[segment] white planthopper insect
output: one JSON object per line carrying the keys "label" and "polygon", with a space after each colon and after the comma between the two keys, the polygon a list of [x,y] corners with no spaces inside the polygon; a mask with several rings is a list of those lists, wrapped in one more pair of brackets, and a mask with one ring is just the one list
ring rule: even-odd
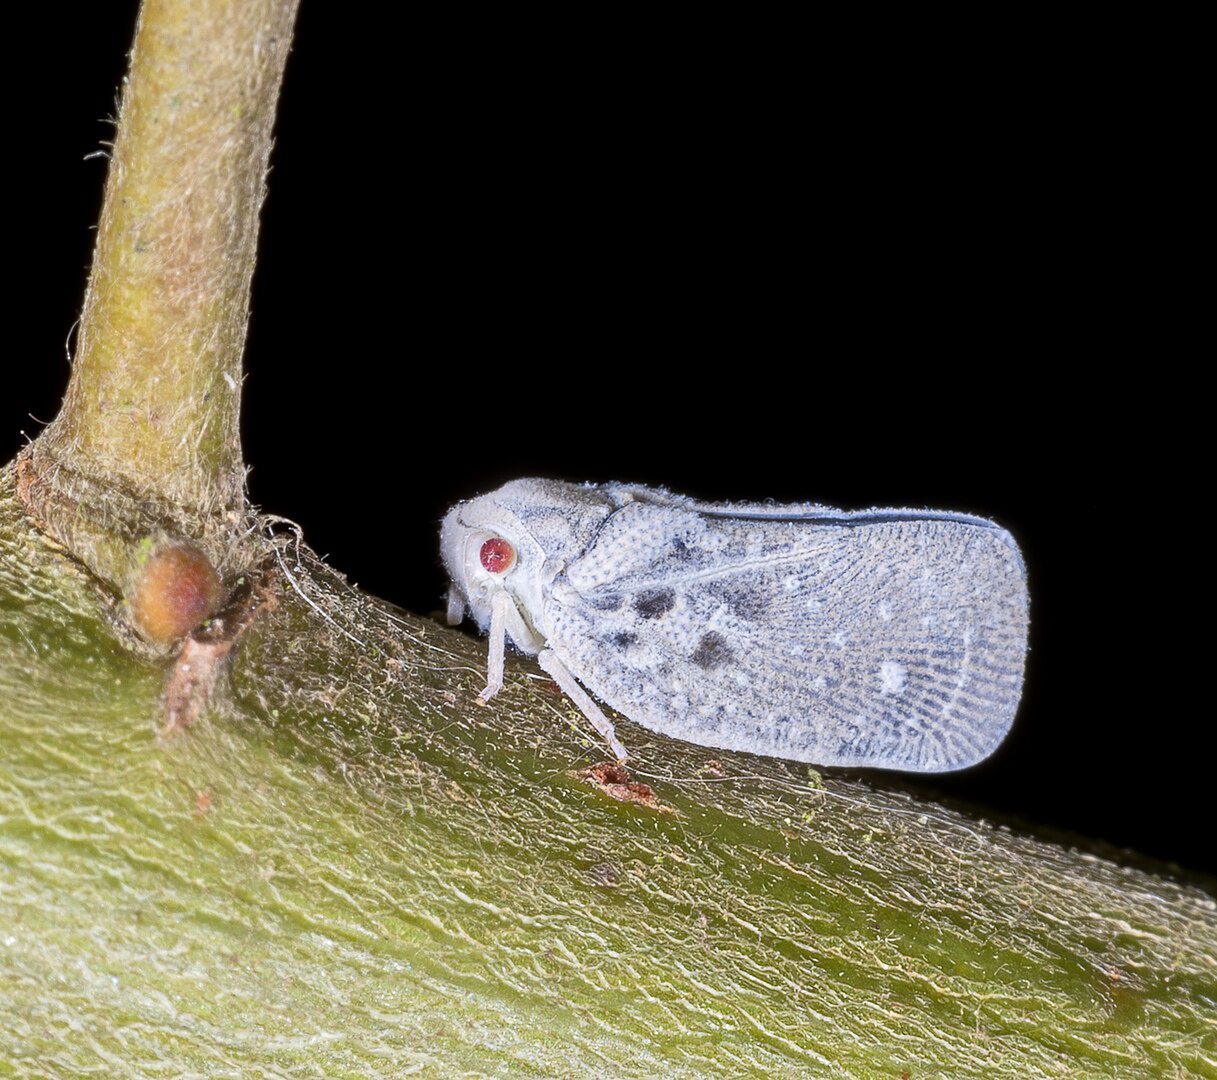
{"label": "white planthopper insect", "polygon": [[1012,724],[1021,691],[1028,627],[1025,569],[1013,537],[992,522],[961,514],[901,509],[844,512],[816,505],[705,504],[658,489],[523,479],[452,508],[442,524],[440,549],[450,578],[448,622],[460,623],[467,607],[490,640],[486,702],[502,687],[505,642],[537,659],[622,759],[628,756],[610,722],[588,692],[646,729],[703,745],[829,765],[935,772],[961,769],[982,760],[1000,744]]}

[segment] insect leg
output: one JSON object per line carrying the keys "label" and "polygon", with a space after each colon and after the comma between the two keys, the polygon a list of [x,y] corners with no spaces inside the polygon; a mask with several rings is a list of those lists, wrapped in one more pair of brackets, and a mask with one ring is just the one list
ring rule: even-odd
{"label": "insect leg", "polygon": [[465,603],[454,584],[448,588],[447,599],[446,621],[449,626],[457,626],[463,621],[465,612]]}
{"label": "insect leg", "polygon": [[542,649],[537,656],[539,666],[551,676],[562,690],[575,704],[605,740],[618,761],[625,761],[630,755],[617,738],[613,724],[578,683],[567,668],[551,649]]}
{"label": "insect leg", "polygon": [[478,701],[484,704],[497,694],[503,685],[506,635],[507,608],[511,606],[511,601],[504,592],[495,595],[491,603],[491,617],[489,631],[488,656],[488,677],[487,686],[478,696]]}

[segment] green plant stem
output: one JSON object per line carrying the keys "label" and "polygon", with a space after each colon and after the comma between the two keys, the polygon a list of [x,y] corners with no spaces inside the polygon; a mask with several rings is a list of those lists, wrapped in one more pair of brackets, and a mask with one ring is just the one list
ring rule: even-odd
{"label": "green plant stem", "polygon": [[70,382],[61,411],[27,455],[27,478],[36,517],[100,576],[122,587],[129,552],[111,542],[115,533],[132,533],[132,516],[162,520],[165,530],[195,536],[220,559],[244,517],[244,473],[238,429],[242,357],[258,227],[276,103],[298,0],[146,0],[140,14],[106,188],[105,199]]}
{"label": "green plant stem", "polygon": [[601,743],[531,662],[509,663],[506,687],[487,709],[474,704],[485,677],[485,642],[394,610],[355,591],[291,541],[276,549],[277,604],[255,621],[231,665],[227,693],[209,715],[168,739],[155,734],[162,671],[117,647],[86,580],[16,512],[10,479],[0,470],[0,1060],[17,1075],[407,1075],[637,1076],[1183,1077],[1217,1075],[1217,912],[1199,889],[990,825],[902,793],[817,774],[800,765],[690,747],[621,723],[635,773],[669,812],[614,801],[573,773],[605,756]]}

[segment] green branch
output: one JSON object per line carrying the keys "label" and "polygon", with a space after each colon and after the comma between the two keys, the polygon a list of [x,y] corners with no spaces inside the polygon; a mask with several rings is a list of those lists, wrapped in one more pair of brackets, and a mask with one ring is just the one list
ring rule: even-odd
{"label": "green branch", "polygon": [[139,538],[160,532],[194,538],[221,564],[232,564],[231,542],[244,519],[244,472],[238,431],[242,357],[258,227],[276,103],[297,0],[146,0],[137,28],[70,384],[60,413],[27,454],[24,477],[29,506],[44,526],[102,578],[126,593]]}
{"label": "green branch", "polygon": [[184,733],[155,735],[162,673],[116,646],[87,581],[28,526],[0,472],[0,1058],[19,1075],[88,1073],[402,1075],[410,1071],[541,1076],[1171,1077],[1217,1072],[1217,912],[1204,892],[991,826],[928,803],[785,763],[677,744],[621,722],[635,772],[664,810],[614,799],[579,773],[604,755],[598,739],[531,662],[510,663],[505,690],[485,709],[474,704],[484,680],[485,644],[364,597],[289,542],[272,559],[278,603],[255,620],[236,655],[220,705]]}

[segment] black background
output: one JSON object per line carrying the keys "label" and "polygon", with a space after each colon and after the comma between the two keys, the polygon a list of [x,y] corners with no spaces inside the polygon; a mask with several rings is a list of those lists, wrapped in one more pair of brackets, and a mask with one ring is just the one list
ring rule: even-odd
{"label": "black background", "polygon": [[[707,48],[685,31],[617,37],[593,28],[420,22],[357,25],[351,9],[304,1],[281,109],[246,359],[245,446],[254,500],[301,523],[314,546],[361,585],[421,614],[439,607],[444,581],[434,544],[447,505],[522,474],[657,483],[697,497],[950,508],[996,518],[1018,537],[1029,567],[1033,628],[1026,689],[1013,735],[987,764],[928,784],[930,790],[1207,871],[1217,869],[1208,826],[1206,729],[1213,717],[1186,706],[1177,614],[1165,605],[1186,552],[1146,507],[1158,496],[1143,478],[1157,446],[1147,427],[1154,371],[1132,387],[1116,359],[1134,333],[1111,285],[1127,271],[1137,217],[1105,180],[1089,125],[1027,83],[979,92],[968,73],[907,69],[889,77],[828,62],[832,48],[774,60],[755,41]],[[9,341],[0,390],[0,461],[54,414],[68,373],[63,344],[79,309],[107,162],[86,157],[108,138],[136,5],[113,3],[38,15],[9,44],[9,171],[17,184],[7,241],[22,270],[9,284]]]}

